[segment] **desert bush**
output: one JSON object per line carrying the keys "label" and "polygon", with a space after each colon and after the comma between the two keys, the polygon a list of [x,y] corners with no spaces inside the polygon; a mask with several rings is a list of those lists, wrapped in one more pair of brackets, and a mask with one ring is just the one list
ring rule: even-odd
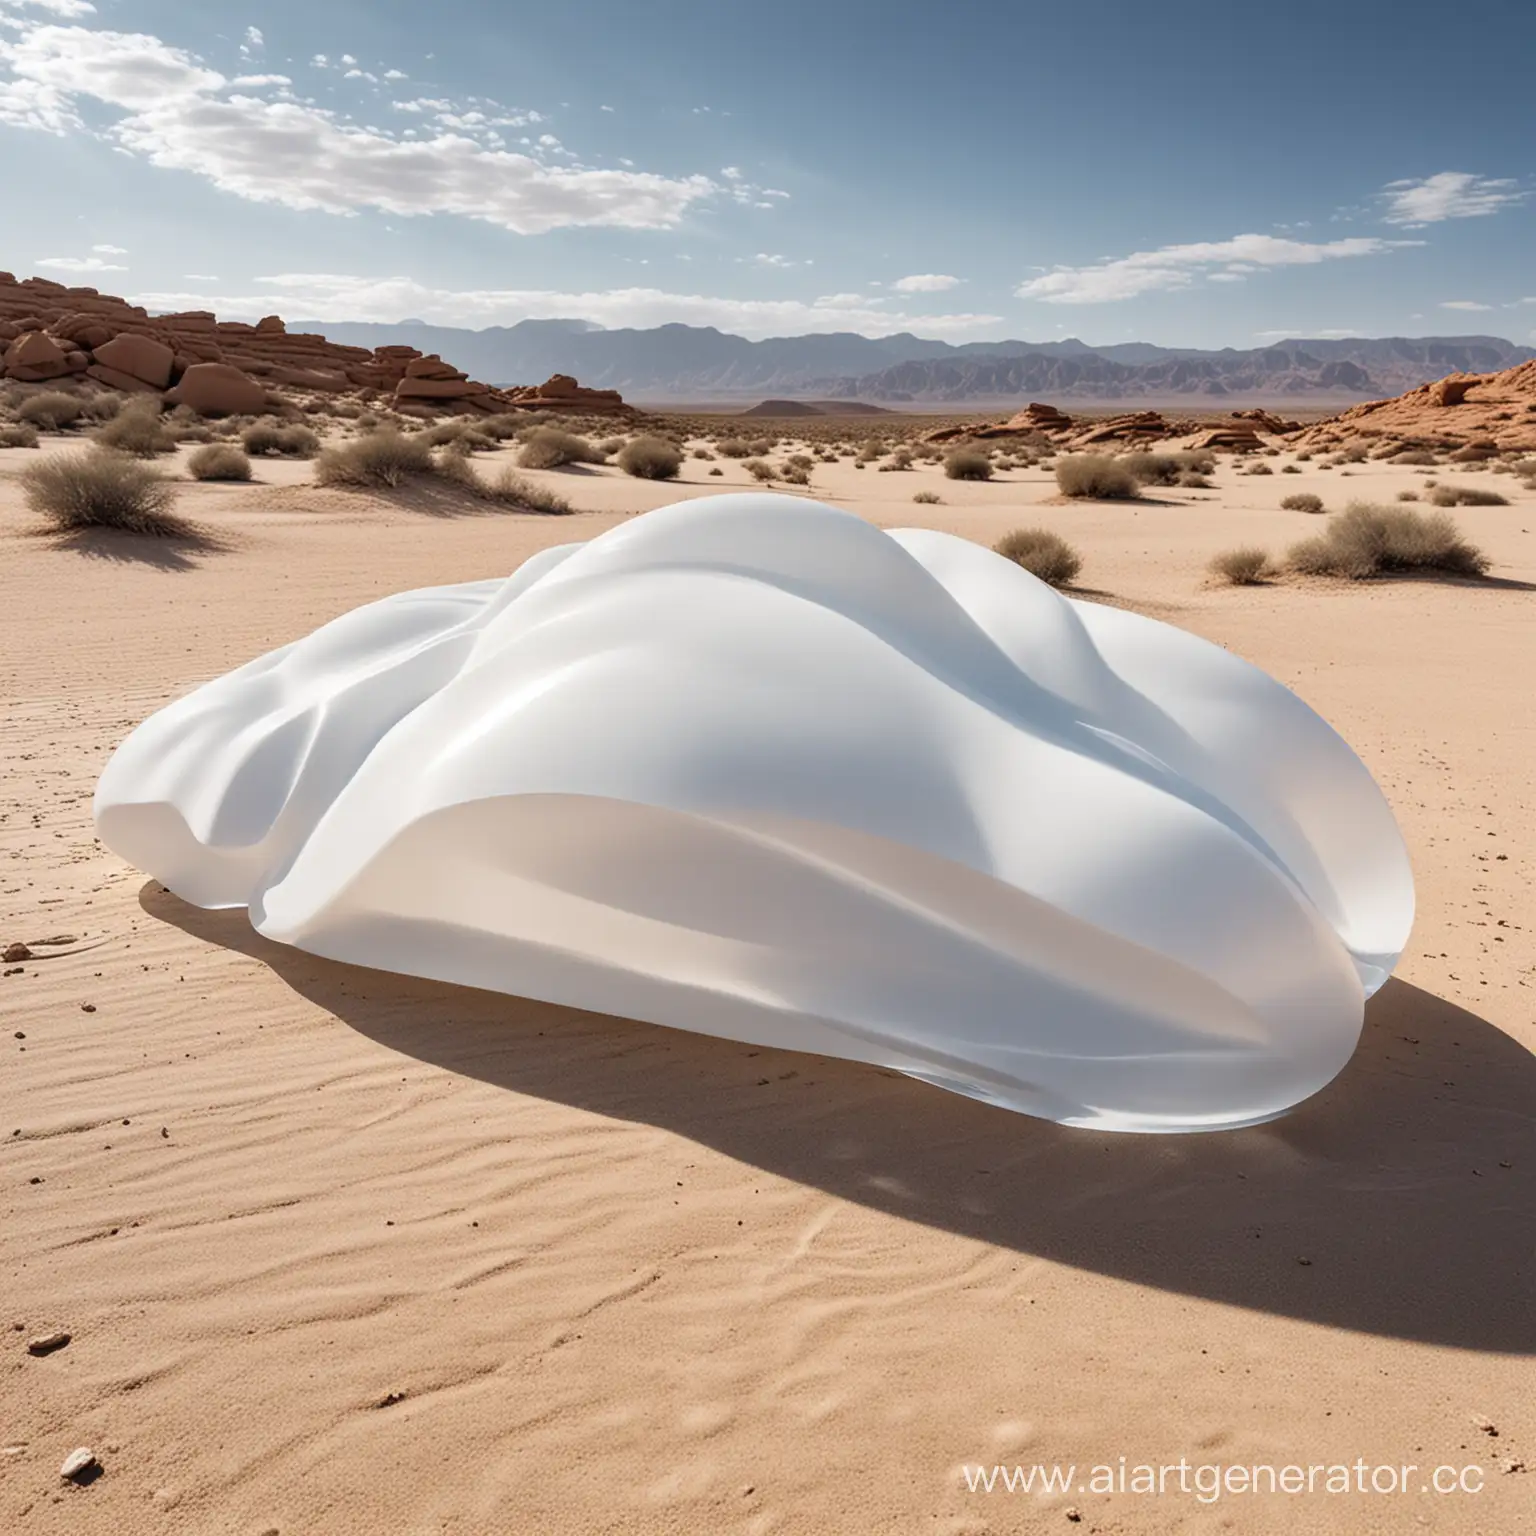
{"label": "desert bush", "polygon": [[1270,558],[1266,550],[1256,547],[1243,547],[1222,552],[1213,557],[1208,566],[1209,573],[1219,580],[1231,585],[1252,585],[1262,583],[1270,569]]}
{"label": "desert bush", "polygon": [[469,429],[470,423],[462,418],[451,418],[423,429],[420,435],[431,447],[444,447],[454,442],[465,434]]}
{"label": "desert bush", "polygon": [[1055,587],[1071,584],[1082,568],[1081,555],[1060,536],[1051,530],[1038,528],[1013,530],[998,541],[994,548],[997,553],[1018,564],[1041,580]]}
{"label": "desert bush", "polygon": [[574,464],[602,462],[603,454],[584,438],[557,428],[545,426],[536,428],[528,434],[519,453],[517,462],[522,468],[547,469]]}
{"label": "desert bush", "polygon": [[131,402],[93,432],[93,439],[98,445],[141,457],[149,457],[175,451],[176,438],[161,421],[158,401],[136,400]]}
{"label": "desert bush", "polygon": [[303,424],[283,424],[270,419],[263,419],[242,430],[241,441],[245,452],[252,456],[278,455],[306,459],[314,457],[320,449],[320,439],[313,430]]}
{"label": "desert bush", "polygon": [[1457,463],[1479,463],[1496,457],[1498,450],[1494,445],[1477,443],[1467,445],[1449,454],[1449,461]]}
{"label": "desert bush", "polygon": [[892,452],[889,459],[890,469],[897,471],[906,471],[911,469],[914,456],[910,448],[902,445]]}
{"label": "desert bush", "polygon": [[932,505],[942,504],[942,499],[936,492],[929,490],[921,490],[913,494],[912,499],[914,503]]}
{"label": "desert bush", "polygon": [[727,438],[716,442],[715,449],[721,456],[738,460],[750,457],[754,451],[753,445],[744,440],[736,438]]}
{"label": "desert bush", "polygon": [[605,458],[610,458],[621,452],[629,440],[622,436],[609,436],[596,444],[596,451]]}
{"label": "desert bush", "polygon": [[406,435],[391,429],[381,429],[345,444],[323,450],[316,459],[315,480],[319,485],[347,487],[398,487],[409,475],[431,473],[435,467],[429,447],[418,435]]}
{"label": "desert bush", "polygon": [[618,454],[618,465],[627,475],[652,480],[668,480],[676,477],[682,465],[682,453],[673,444],[656,437],[647,435],[638,437],[625,444]]}
{"label": "desert bush", "polygon": [[691,457],[696,460],[705,461],[712,461],[715,456],[707,447],[699,446],[692,450]]}
{"label": "desert bush", "polygon": [[791,463],[786,463],[779,472],[778,477],[783,483],[804,486],[810,485],[810,471]]}
{"label": "desert bush", "polygon": [[774,467],[769,463],[761,459],[751,459],[744,462],[742,467],[756,480],[763,483],[771,483],[775,477]]}
{"label": "desert bush", "polygon": [[1427,515],[1402,507],[1378,506],[1356,502],[1331,522],[1325,535],[1294,545],[1286,557],[1292,569],[1302,574],[1340,576],[1358,580],[1382,573],[1432,569],[1465,576],[1485,575],[1490,562],[1482,552],[1462,538],[1454,523],[1443,512]]}
{"label": "desert bush", "polygon": [[1134,499],[1139,493],[1138,483],[1130,470],[1117,460],[1102,454],[1067,455],[1056,462],[1055,475],[1059,490],[1068,497],[1096,499]]}
{"label": "desert bush", "polygon": [[1182,474],[1191,469],[1204,472],[1186,462],[1183,456],[1172,454],[1159,454],[1146,451],[1135,451],[1121,456],[1119,462],[1134,478],[1140,485],[1175,485]]}
{"label": "desert bush", "polygon": [[1432,466],[1438,462],[1436,455],[1426,450],[1409,449],[1399,451],[1390,455],[1390,462],[1397,465],[1412,466]]}
{"label": "desert bush", "polygon": [[1340,450],[1338,457],[1344,463],[1362,463],[1368,460],[1368,450],[1366,446],[1361,444],[1354,444]]}
{"label": "desert bush", "polygon": [[1508,506],[1508,499],[1498,492],[1471,487],[1446,484],[1437,484],[1431,491],[1429,499],[1435,505],[1442,508],[1457,506]]}
{"label": "desert bush", "polygon": [[948,453],[943,460],[944,473],[947,478],[957,480],[985,481],[991,478],[993,471],[992,463],[985,453],[973,448],[957,448]]}
{"label": "desert bush", "polygon": [[51,431],[56,431],[75,423],[83,415],[83,402],[80,397],[61,391],[47,391],[25,398],[16,409],[16,416],[20,422]]}
{"label": "desert bush", "polygon": [[1212,489],[1212,482],[1206,475],[1197,471],[1187,470],[1180,474],[1176,483],[1179,488],[1194,489]]}
{"label": "desert bush", "polygon": [[29,448],[36,449],[39,445],[39,435],[37,427],[29,423],[0,424],[0,448]]}
{"label": "desert bush", "polygon": [[707,472],[712,476],[723,476],[723,470],[717,465],[716,465]]}
{"label": "desert bush", "polygon": [[1419,494],[1416,490],[1410,489],[1405,489],[1398,492],[1395,499],[1400,502],[1415,502],[1419,500]]}
{"label": "desert bush", "polygon": [[230,444],[214,444],[210,443],[195,450],[188,458],[187,469],[192,478],[199,481],[249,481],[252,477],[251,463],[246,453]]}
{"label": "desert bush", "polygon": [[1313,493],[1294,493],[1283,498],[1280,504],[1281,509],[1313,514],[1321,513],[1324,509],[1322,498]]}
{"label": "desert bush", "polygon": [[1302,472],[1299,466],[1295,464],[1287,464],[1281,467],[1281,474],[1300,474]]}
{"label": "desert bush", "polygon": [[86,396],[81,401],[83,418],[94,423],[109,421],[128,403],[128,397],[115,391],[103,391],[98,393]]}
{"label": "desert bush", "polygon": [[175,493],[171,483],[148,466],[119,451],[97,447],[89,452],[53,456],[27,468],[20,477],[28,506],[60,531],[105,528],[153,536],[170,536],[187,532],[187,524],[171,511]]}
{"label": "desert bush", "polygon": [[489,500],[521,510],[552,515],[567,515],[574,510],[566,498],[557,492],[517,474],[512,467],[506,466],[496,478],[483,486],[483,493]]}
{"label": "desert bush", "polygon": [[1274,474],[1271,466],[1264,463],[1255,463],[1249,467],[1246,473],[1255,476],[1265,476]]}

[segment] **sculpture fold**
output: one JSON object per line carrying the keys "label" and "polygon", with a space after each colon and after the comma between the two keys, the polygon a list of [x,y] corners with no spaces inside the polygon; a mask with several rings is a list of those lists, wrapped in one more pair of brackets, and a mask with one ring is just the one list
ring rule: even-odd
{"label": "sculpture fold", "polygon": [[313,954],[761,1044],[868,1061],[1033,1115],[1107,1130],[1176,1131],[1236,1126],[1274,1117],[1329,1082],[1355,1049],[1365,999],[1390,975],[1412,925],[1413,883],[1400,832],[1371,775],[1333,730],[1279,682],[1208,642],[1134,613],[1065,597],[982,546],[928,530],[882,531],[847,513],[801,498],[746,493],[684,501],[531,558],[510,577],[410,592],[370,604],[177,700],[138,726],[107,764],[95,798],[101,840],[194,905],[247,908],[259,932]]}

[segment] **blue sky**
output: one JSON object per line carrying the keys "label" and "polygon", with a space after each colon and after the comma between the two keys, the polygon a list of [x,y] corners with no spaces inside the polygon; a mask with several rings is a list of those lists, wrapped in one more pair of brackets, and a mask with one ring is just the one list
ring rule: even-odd
{"label": "blue sky", "polygon": [[1489,0],[1465,13],[1419,0],[1292,0],[1276,7],[1168,0],[945,1],[509,0],[261,0],[193,6],[174,0],[0,0],[0,169],[6,206],[0,266],[127,294],[156,308],[209,307],[224,315],[508,325],[529,316],[579,316],[606,325],[711,324],[752,336],[836,330],[978,339],[1010,337],[1249,347],[1286,335],[1489,334],[1536,340],[1536,2]]}

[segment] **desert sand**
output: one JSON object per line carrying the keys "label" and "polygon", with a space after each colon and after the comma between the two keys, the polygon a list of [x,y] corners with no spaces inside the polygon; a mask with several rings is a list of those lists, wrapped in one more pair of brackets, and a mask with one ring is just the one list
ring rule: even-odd
{"label": "desert sand", "polygon": [[[544,545],[586,538],[645,508],[748,484],[741,463],[686,461],[680,484],[637,482],[606,466],[534,473],[580,509],[569,518],[457,511],[438,501],[314,488],[308,464],[259,460],[257,485],[184,485],[178,506],[206,531],[194,546],[103,535],[70,545],[36,533],[14,476],[36,452],[0,450],[1,943],[30,942],[37,954],[0,977],[5,1159],[0,1208],[0,1530],[45,1533],[460,1533],[1515,1532],[1535,1523],[1536,908],[1529,812],[1536,799],[1536,492],[1500,476],[1512,504],[1452,514],[1494,561],[1492,579],[1208,585],[1205,561],[1235,544],[1283,547],[1322,521],[1278,507],[1293,492],[1386,501],[1435,472],[1377,463],[1254,478],[1223,457],[1211,490],[1153,490],[1141,503],[1065,503],[1039,468],[976,483],[818,463],[810,491],[884,526],[935,526],[987,543],[1019,524],[1057,528],[1085,555],[1080,587],[1208,636],[1276,674],[1344,734],[1389,795],[1414,859],[1419,918],[1398,975],[1370,1005],[1359,1052],[1333,1085],[1277,1123],[1206,1137],[1118,1137],[1065,1130],[865,1068],[342,966],[259,940],[241,913],[192,909],[94,843],[89,810],[96,774],[128,728],[176,694],[383,592],[502,574]],[[1091,1491],[1089,1469],[1127,1465],[1416,1467],[1396,1493],[1196,1493]],[[1077,1466],[1072,1492],[971,1491],[964,1468]],[[60,1482],[60,1463],[83,1445],[104,1469],[88,1487]],[[26,1343],[58,1329],[72,1341],[40,1357]],[[1467,1491],[1420,1492],[1438,1466]]]}

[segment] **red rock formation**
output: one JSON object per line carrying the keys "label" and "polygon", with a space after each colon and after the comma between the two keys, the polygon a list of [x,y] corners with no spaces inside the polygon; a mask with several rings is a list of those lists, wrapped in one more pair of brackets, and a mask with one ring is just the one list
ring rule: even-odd
{"label": "red rock formation", "polygon": [[[587,389],[559,374],[542,385],[500,390],[471,379],[436,356],[400,345],[369,349],[338,344],[314,333],[290,333],[280,316],[265,316],[254,325],[219,320],[211,311],[192,311],[152,316],[143,308],[87,287],[69,287],[41,278],[18,279],[0,271],[0,377],[32,384],[83,377],[113,390],[166,393],[166,398],[210,413],[263,411],[283,406],[282,390],[328,396],[349,394],[364,401],[387,395],[394,406],[415,411],[486,412],[557,409],[575,413],[634,414],[616,391]],[[200,371],[211,364],[221,372]]]}
{"label": "red rock formation", "polygon": [[1417,388],[1393,399],[1363,403],[1308,428],[1294,440],[1299,445],[1323,447],[1343,446],[1367,439],[1379,450],[1391,445],[1460,448],[1476,442],[1492,442],[1499,452],[1536,453],[1536,360],[1497,373],[1480,375],[1454,375]]}

